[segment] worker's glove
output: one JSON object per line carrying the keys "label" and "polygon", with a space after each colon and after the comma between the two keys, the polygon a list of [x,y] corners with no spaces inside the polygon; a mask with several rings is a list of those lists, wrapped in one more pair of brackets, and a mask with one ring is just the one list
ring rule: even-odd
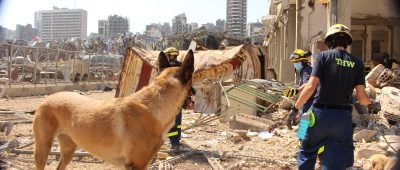
{"label": "worker's glove", "polygon": [[297,109],[293,106],[290,111],[287,119],[286,122],[289,129],[292,130],[292,125],[293,125],[297,122],[296,118],[297,112],[298,114],[298,109]]}
{"label": "worker's glove", "polygon": [[294,88],[289,88],[285,90],[284,89],[283,95],[286,97],[291,97],[297,95],[299,92],[300,91]]}

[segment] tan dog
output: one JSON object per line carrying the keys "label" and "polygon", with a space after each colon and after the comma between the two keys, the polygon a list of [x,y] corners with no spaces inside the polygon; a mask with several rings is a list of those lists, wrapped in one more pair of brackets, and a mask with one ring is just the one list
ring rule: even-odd
{"label": "tan dog", "polygon": [[368,159],[368,161],[366,169],[375,170],[396,170],[396,168],[395,168],[398,158],[392,157],[394,158],[387,157],[386,155],[382,154],[376,154],[372,156]]}
{"label": "tan dog", "polygon": [[123,98],[119,98],[108,101],[102,101],[96,100],[71,92],[61,92],[48,96],[44,102],[37,108],[33,124],[33,128],[35,139],[35,161],[37,170],[43,170],[45,166],[47,159],[54,137],[58,138],[61,151],[61,158],[57,169],[65,169],[68,163],[72,160],[75,149],[79,146],[94,155],[94,156],[114,165],[120,167],[127,169],[138,169],[143,170],[147,168],[149,163],[159,149],[168,130],[173,126],[176,115],[181,108],[192,83],[192,74],[194,70],[194,58],[193,53],[190,49],[184,60],[181,67],[170,67],[165,55],[162,51],[159,56],[159,69],[163,70],[159,76],[155,78],[150,85],[131,95]]}

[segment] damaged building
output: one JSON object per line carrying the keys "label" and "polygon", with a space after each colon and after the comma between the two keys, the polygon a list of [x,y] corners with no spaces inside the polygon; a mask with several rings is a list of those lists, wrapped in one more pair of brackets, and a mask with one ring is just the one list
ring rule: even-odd
{"label": "damaged building", "polygon": [[400,60],[400,49],[395,47],[400,47],[400,19],[399,10],[396,6],[394,0],[382,0],[378,2],[373,0],[275,0],[271,0],[269,15],[264,17],[263,21],[266,26],[266,30],[265,45],[270,47],[269,56],[274,58],[274,68],[278,75],[278,80],[285,82],[290,82],[294,80],[294,70],[288,56],[297,48],[310,50],[315,54],[320,51],[326,50],[327,48],[324,43],[324,38],[327,28],[336,23],[342,23],[350,28],[353,38],[353,44],[349,47],[348,51],[353,54],[362,58],[365,63],[366,71],[371,69],[378,64],[388,60]]}

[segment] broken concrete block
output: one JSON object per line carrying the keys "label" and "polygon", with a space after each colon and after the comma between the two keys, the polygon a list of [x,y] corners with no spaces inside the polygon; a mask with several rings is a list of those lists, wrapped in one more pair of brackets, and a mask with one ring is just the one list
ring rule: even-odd
{"label": "broken concrete block", "polygon": [[369,149],[364,149],[366,148],[362,149],[356,150],[356,153],[355,154],[357,159],[367,159],[371,157],[372,155],[379,154],[385,154],[385,151],[381,150]]}
{"label": "broken concrete block", "polygon": [[246,130],[235,130],[233,131],[243,137],[246,136],[247,138],[246,134],[249,132]]}
{"label": "broken concrete block", "polygon": [[235,117],[230,121],[229,122],[229,128],[231,129],[248,130],[257,132],[268,131],[268,130],[273,123],[273,121],[272,121],[254,116],[246,115],[243,114],[239,115],[235,115]]}
{"label": "broken concrete block", "polygon": [[389,146],[386,142],[379,142],[377,145],[383,150],[388,150]]}
{"label": "broken concrete block", "polygon": [[157,159],[162,159],[163,160],[167,158],[168,156],[169,158],[169,154],[164,152],[157,152]]}
{"label": "broken concrete block", "polygon": [[360,131],[353,135],[353,140],[358,142],[362,142],[360,141],[365,140],[367,142],[371,141],[372,137],[378,132],[374,130],[372,130],[364,129]]}
{"label": "broken concrete block", "polygon": [[239,134],[235,133],[230,133],[227,135],[227,139],[231,141],[235,144],[239,143],[239,142],[243,141],[243,139]]}
{"label": "broken concrete block", "polygon": [[377,100],[380,104],[381,106],[381,110],[384,111],[384,117],[385,117],[389,120],[394,121],[396,122],[400,120],[400,89],[398,89],[394,87],[386,87],[382,88],[382,93],[377,96]]}
{"label": "broken concrete block", "polygon": [[289,102],[291,101],[285,100],[281,100],[283,101],[279,102],[279,108],[282,109],[286,110],[290,110],[293,105],[291,105],[293,104]]}

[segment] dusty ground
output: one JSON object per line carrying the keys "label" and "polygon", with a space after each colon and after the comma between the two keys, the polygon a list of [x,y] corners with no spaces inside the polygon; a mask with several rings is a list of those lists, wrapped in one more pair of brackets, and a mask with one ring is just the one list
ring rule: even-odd
{"label": "dusty ground", "polygon": [[[285,126],[281,125],[286,114],[283,110],[273,113],[269,117],[273,122],[277,122],[278,126],[272,130],[273,135],[272,138],[264,140],[257,136],[252,136],[247,139],[239,138],[231,138],[237,136],[237,133],[230,129],[227,123],[221,123],[217,120],[202,126],[185,131],[186,136],[181,140],[186,144],[185,149],[193,149],[211,155],[222,155],[220,165],[226,169],[236,169],[231,165],[238,164],[239,169],[296,169],[296,153],[298,149],[297,141],[295,137],[295,131],[287,130]],[[23,97],[4,99],[0,99],[0,109],[17,111],[15,110],[29,111],[34,109],[46,96],[34,96],[32,97]],[[34,169],[33,158],[32,154],[17,154],[2,151],[0,157],[4,167],[11,169]],[[9,136],[5,136],[4,133],[0,133],[0,145],[16,139],[21,143],[25,143],[33,139],[30,122],[16,124],[14,128]],[[175,169],[212,169],[206,158],[200,154],[196,154],[173,163]],[[69,164],[69,169],[115,169],[114,167],[89,156],[90,157],[76,158]],[[94,91],[86,94],[88,96],[97,99],[109,99],[114,97],[115,91],[107,92]],[[30,120],[31,116],[26,114],[12,115],[8,115],[0,114],[0,120],[8,120],[13,121]],[[187,127],[196,120],[199,114],[187,111],[183,116],[183,128]],[[58,162],[54,155],[49,158],[47,169],[56,169]],[[167,140],[161,150],[168,150],[168,138]],[[355,168],[360,167],[363,162],[357,162]],[[32,150],[33,146],[29,146],[22,149]],[[171,154],[168,156],[177,158],[178,155]],[[155,160],[155,166],[162,160]],[[57,151],[57,146],[52,149]]]}

